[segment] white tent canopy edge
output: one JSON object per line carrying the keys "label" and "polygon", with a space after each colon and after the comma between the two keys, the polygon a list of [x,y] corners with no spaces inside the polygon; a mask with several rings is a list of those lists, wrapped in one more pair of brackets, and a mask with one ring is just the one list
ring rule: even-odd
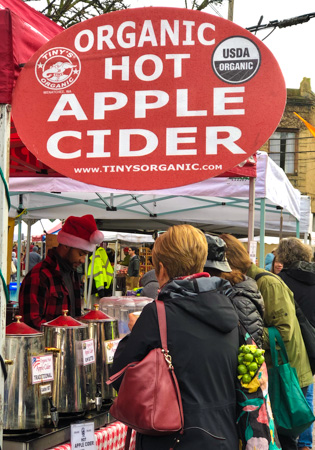
{"label": "white tent canopy edge", "polygon": [[[22,178],[10,178],[10,193],[12,206],[9,215],[13,218],[19,208],[25,208],[27,212],[26,218],[57,218],[64,219],[70,215],[93,214],[96,219],[101,219],[105,221],[102,227],[109,230],[126,229],[157,229],[164,224],[168,226],[172,223],[196,223],[210,231],[218,227],[229,233],[232,224],[237,234],[241,231],[246,235],[248,227],[248,214],[249,180],[245,178],[213,178],[191,185],[157,191],[121,191],[89,185],[65,177],[53,178]],[[266,202],[265,227],[267,234],[279,231],[279,207],[284,209],[283,232],[294,233],[296,229],[296,220],[300,220],[300,206],[301,196],[299,191],[293,187],[283,171],[268,156],[265,152],[257,152],[257,173],[255,195],[255,210],[260,211],[261,198]],[[261,218],[255,213],[255,229],[261,229]],[[299,229],[305,233],[304,225]]]}
{"label": "white tent canopy edge", "polygon": [[[57,218],[64,219],[70,215],[94,214],[95,219],[102,219],[102,228],[110,230],[144,229],[149,230],[164,229],[174,223],[190,223],[210,232],[218,231],[246,235],[248,230],[249,182],[248,178],[213,178],[194,184],[176,188],[151,191],[139,191],[135,192],[118,190],[85,184],[65,177],[51,178],[24,178],[10,178],[11,209],[9,215],[14,217],[20,208],[25,208],[27,212],[26,218]],[[280,213],[283,218],[282,232],[288,234],[305,233],[309,232],[309,220],[300,214],[301,206],[301,194],[292,185],[281,168],[276,165],[265,152],[257,151],[257,173],[255,193],[254,229],[264,235],[278,235],[280,226]],[[141,176],[139,176],[139,185],[141,185]]]}

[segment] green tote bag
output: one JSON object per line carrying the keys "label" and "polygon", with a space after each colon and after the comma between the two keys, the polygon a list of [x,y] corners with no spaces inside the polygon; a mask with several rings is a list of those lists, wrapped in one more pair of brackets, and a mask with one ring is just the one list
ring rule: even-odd
{"label": "green tote bag", "polygon": [[[288,435],[292,437],[297,437],[313,423],[315,417],[307,402],[299,385],[296,369],[290,366],[288,359],[286,350],[283,341],[279,332],[275,327],[268,327],[269,335],[272,363],[272,367],[268,369],[269,387],[269,394],[273,413],[278,433],[284,435]],[[279,364],[280,355],[283,364]],[[276,347],[277,342],[279,346],[279,351]]]}

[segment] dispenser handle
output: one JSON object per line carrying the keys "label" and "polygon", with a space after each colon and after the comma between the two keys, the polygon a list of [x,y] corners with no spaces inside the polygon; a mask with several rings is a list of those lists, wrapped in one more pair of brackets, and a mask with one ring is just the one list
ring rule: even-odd
{"label": "dispenser handle", "polygon": [[45,347],[45,351],[47,352],[60,353],[61,351],[61,349],[52,347]]}

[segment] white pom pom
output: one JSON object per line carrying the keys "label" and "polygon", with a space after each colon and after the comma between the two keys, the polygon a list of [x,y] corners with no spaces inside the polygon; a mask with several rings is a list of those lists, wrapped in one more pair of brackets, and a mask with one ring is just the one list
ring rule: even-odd
{"label": "white pom pom", "polygon": [[103,233],[99,230],[95,230],[90,236],[90,242],[94,244],[99,244],[104,241],[104,237]]}

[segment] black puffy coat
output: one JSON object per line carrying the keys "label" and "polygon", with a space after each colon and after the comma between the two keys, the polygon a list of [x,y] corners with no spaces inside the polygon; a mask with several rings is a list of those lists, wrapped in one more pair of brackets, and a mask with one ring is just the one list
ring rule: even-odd
{"label": "black puffy coat", "polygon": [[258,347],[262,348],[263,330],[263,326],[264,304],[262,296],[255,281],[252,278],[246,277],[244,281],[233,285],[232,291],[229,291],[229,297],[233,303],[237,311],[240,321],[254,340]]}
{"label": "black puffy coat", "polygon": [[315,326],[315,263],[313,263],[302,261],[298,261],[291,264],[288,268],[284,268],[278,275],[286,284],[293,293],[295,301],[296,301],[309,321]]}
{"label": "black puffy coat", "polygon": [[[202,277],[173,280],[161,289],[158,299],[165,301],[167,323],[168,345],[179,384],[183,403],[185,432],[175,450],[234,450],[238,449],[238,442],[236,426],[236,409],[235,382],[237,370],[237,356],[239,344],[238,333],[238,317],[228,297],[218,291],[225,290],[231,284],[219,278]],[[111,373],[116,373],[132,361],[141,360],[151,349],[161,346],[157,319],[156,304],[153,302],[145,306],[128,339],[124,339],[124,348],[117,348]],[[161,436],[150,436],[137,434],[136,450],[169,450],[174,441],[175,435]],[[218,441],[210,434],[226,438]]]}

